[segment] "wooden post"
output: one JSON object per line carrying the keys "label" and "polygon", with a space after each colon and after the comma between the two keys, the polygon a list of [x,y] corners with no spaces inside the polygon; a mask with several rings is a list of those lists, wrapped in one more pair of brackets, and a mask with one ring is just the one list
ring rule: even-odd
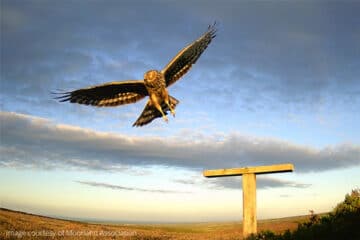
{"label": "wooden post", "polygon": [[251,234],[255,234],[257,231],[257,224],[256,203],[256,177],[255,173],[247,173],[249,174],[244,174],[242,179],[243,195],[243,234],[244,236],[248,236]]}
{"label": "wooden post", "polygon": [[275,173],[284,172],[291,172],[294,170],[294,166],[291,164],[277,164],[279,165],[261,166],[254,167],[236,168],[228,169],[206,170],[203,173],[203,175],[210,178],[215,177],[238,176],[243,176],[242,182],[243,194],[243,237],[245,238],[251,235],[257,233],[257,225],[256,202],[256,175],[259,174]]}

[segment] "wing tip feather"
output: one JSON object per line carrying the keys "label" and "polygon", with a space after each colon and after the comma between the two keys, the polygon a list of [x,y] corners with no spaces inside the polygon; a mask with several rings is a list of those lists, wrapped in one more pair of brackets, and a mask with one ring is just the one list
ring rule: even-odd
{"label": "wing tip feather", "polygon": [[71,94],[72,92],[60,90],[55,90],[57,91],[50,91],[50,95],[51,94],[53,95],[53,99],[54,99],[60,102],[65,102],[71,100]]}
{"label": "wing tip feather", "polygon": [[208,31],[206,31],[210,34],[211,38],[215,38],[216,36],[217,28],[216,28],[218,21],[217,23],[216,19],[212,25],[210,23],[208,26]]}

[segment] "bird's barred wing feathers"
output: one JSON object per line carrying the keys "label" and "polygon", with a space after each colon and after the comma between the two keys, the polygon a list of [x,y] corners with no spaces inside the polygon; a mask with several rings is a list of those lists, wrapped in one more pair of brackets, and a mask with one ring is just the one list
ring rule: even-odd
{"label": "bird's barred wing feathers", "polygon": [[53,93],[60,95],[54,98],[62,102],[70,101],[68,102],[102,107],[105,106],[114,106],[126,104],[133,103],[143,98],[148,95],[146,88],[142,80],[131,80],[127,81],[117,82],[112,82],[104,84],[82,89],[77,90],[69,92],[57,93]]}
{"label": "bird's barred wing feathers", "polygon": [[166,83],[167,86],[171,85],[183,76],[192,66],[197,61],[200,56],[208,46],[212,40],[215,36],[216,30],[215,26],[216,22],[212,25],[209,25],[208,30],[202,36],[186,47],[179,52],[167,65],[162,71],[165,77]]}

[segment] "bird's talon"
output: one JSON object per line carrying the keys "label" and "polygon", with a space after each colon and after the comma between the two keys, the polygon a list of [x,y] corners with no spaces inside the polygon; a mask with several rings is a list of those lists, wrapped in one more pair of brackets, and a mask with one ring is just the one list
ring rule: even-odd
{"label": "bird's talon", "polygon": [[167,116],[163,116],[164,121],[168,123],[168,119]]}

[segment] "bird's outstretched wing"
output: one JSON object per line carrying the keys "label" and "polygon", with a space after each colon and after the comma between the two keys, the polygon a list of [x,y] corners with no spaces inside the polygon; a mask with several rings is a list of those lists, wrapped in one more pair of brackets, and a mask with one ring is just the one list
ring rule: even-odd
{"label": "bird's outstretched wing", "polygon": [[[152,105],[150,101],[148,101],[142,113],[133,125],[134,126],[139,127],[147,124],[151,122],[155,119],[161,117],[162,117],[161,113]],[[169,102],[172,108],[175,109],[177,104],[180,102],[172,96],[169,96]],[[168,106],[163,102],[161,106],[166,116],[169,113],[166,113],[170,110]]]}
{"label": "bird's outstretched wing", "polygon": [[106,106],[114,106],[132,103],[134,103],[148,95],[148,93],[144,84],[144,81],[140,80],[129,80],[131,81],[112,82],[101,85],[94,86],[69,92],[57,93],[53,93],[60,95],[54,98],[58,99],[61,102],[70,101],[68,102],[97,106],[101,107]]}
{"label": "bird's outstretched wing", "polygon": [[212,25],[209,25],[208,29],[202,36],[186,47],[179,52],[167,65],[162,71],[165,77],[166,83],[167,86],[171,85],[183,76],[192,66],[197,61],[200,56],[208,46],[212,40],[215,36],[216,30],[215,26],[216,22]]}

